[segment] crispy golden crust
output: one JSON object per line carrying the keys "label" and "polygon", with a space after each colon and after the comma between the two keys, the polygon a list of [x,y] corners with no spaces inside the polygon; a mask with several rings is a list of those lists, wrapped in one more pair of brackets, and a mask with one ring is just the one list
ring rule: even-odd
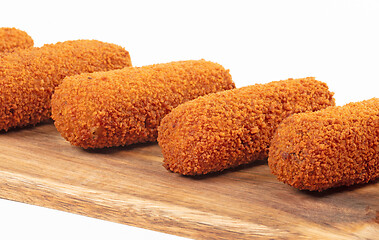
{"label": "crispy golden crust", "polygon": [[50,116],[51,101],[50,103],[51,96],[56,86],[60,84],[64,77],[81,73],[115,69],[119,69],[127,66],[131,66],[130,56],[126,50],[119,46],[94,40],[80,40],[76,41],[69,41],[61,43],[46,45],[40,48],[31,48],[17,51],[6,55],[0,58],[0,130],[7,130],[12,127],[19,127],[32,124],[32,125],[48,119]]}
{"label": "crispy golden crust", "polygon": [[13,51],[16,49],[23,49],[31,47],[34,45],[33,39],[25,32],[17,29],[15,28],[0,28],[0,53]]}
{"label": "crispy golden crust", "polygon": [[162,149],[164,160],[164,165],[168,170],[185,175],[198,175],[222,170],[251,162],[255,160],[267,158],[269,143],[278,124],[285,118],[294,113],[319,110],[334,104],[333,93],[329,92],[326,84],[310,78],[291,79],[263,84],[258,84],[238,89],[226,91],[202,97],[179,106],[175,109],[162,120],[158,135],[158,142]]}
{"label": "crispy golden crust", "polygon": [[58,130],[71,144],[85,148],[98,148],[125,145],[141,142],[155,141],[157,137],[157,128],[162,118],[179,104],[206,94],[223,90],[235,88],[228,70],[224,69],[221,65],[203,60],[197,61],[182,61],[141,67],[129,68],[113,71],[79,75],[66,78],[56,91],[52,99],[52,116],[55,121],[55,125]]}
{"label": "crispy golden crust", "polygon": [[296,188],[304,190],[319,191],[334,187],[351,185],[361,183],[366,183],[379,177],[379,99],[376,98],[356,103],[351,103],[341,107],[331,107],[317,112],[297,114],[286,119],[280,124],[271,144],[268,162],[273,173],[282,181]]}

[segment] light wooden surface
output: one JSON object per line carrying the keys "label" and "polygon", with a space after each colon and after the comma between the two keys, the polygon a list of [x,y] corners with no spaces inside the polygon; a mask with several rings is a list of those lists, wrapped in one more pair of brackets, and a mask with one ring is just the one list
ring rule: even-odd
{"label": "light wooden surface", "polygon": [[72,146],[62,138],[50,122],[36,127],[0,133],[0,197],[8,199],[61,210],[186,237],[201,239],[249,239],[253,237],[289,239],[309,238],[350,239],[355,238],[374,239],[379,237],[379,182],[354,187],[333,189],[323,193],[302,192],[280,182],[271,174],[266,162],[258,162],[246,167],[202,177],[183,177],[166,171],[162,166],[162,156],[159,146],[155,143],[93,151],[87,151]]}

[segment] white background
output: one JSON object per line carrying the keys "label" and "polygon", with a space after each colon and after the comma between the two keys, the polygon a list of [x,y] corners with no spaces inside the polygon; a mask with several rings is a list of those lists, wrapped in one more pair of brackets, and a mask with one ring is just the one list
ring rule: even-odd
{"label": "white background", "polygon": [[[322,1],[269,1],[165,1],[109,1],[5,1],[0,3],[0,27],[16,27],[25,31],[33,37],[36,46],[41,46],[46,43],[77,39],[95,39],[118,44],[126,48],[130,52],[133,65],[138,66],[171,61],[202,58],[219,63],[230,70],[237,87],[283,79],[312,76],[327,83],[335,95],[337,106],[352,101],[357,101],[379,96],[377,84],[379,79],[379,1],[360,0]],[[2,200],[0,200],[0,239],[173,239],[179,238],[155,232],[48,209]]]}

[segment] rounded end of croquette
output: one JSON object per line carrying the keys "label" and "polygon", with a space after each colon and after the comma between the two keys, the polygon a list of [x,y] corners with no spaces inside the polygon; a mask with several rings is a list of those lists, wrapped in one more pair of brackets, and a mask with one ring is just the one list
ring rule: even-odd
{"label": "rounded end of croquette", "polygon": [[14,28],[0,28],[0,52],[10,52],[14,50],[15,49],[23,49],[31,47],[35,44],[32,38],[24,31]]}
{"label": "rounded end of croquette", "polygon": [[341,107],[331,107],[312,113],[301,113],[290,116],[280,124],[271,142],[268,161],[269,166],[273,174],[281,181],[301,190],[322,191],[329,188],[341,186],[347,186],[359,183],[365,183],[379,177],[379,99],[375,98],[363,102],[351,103]]}

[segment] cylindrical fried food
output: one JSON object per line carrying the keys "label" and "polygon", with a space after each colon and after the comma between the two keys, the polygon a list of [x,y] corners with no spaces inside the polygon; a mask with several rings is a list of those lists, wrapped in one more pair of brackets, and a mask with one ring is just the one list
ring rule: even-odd
{"label": "cylindrical fried food", "polygon": [[224,69],[221,65],[203,60],[196,61],[183,61],[139,67],[127,68],[120,70],[87,74],[66,78],[58,88],[52,98],[52,116],[55,121],[55,126],[64,138],[68,140],[71,144],[85,148],[97,148],[126,145],[142,142],[156,141],[157,135],[157,128],[162,118],[179,104],[203,95],[223,90],[231,89],[235,87],[228,70]]}
{"label": "cylindrical fried food", "polygon": [[64,77],[81,73],[115,69],[131,66],[131,62],[129,54],[125,49],[119,46],[94,40],[78,40],[46,45],[40,48],[31,48],[17,51],[0,58],[0,130],[7,130],[12,127],[18,127],[38,123],[48,119],[51,114],[51,96],[56,86],[60,84]]}
{"label": "cylindrical fried food", "polygon": [[268,162],[269,166],[278,179],[294,187],[302,190],[321,191],[332,187],[345,186],[361,183],[366,183],[379,177],[379,98],[374,98],[363,102],[351,103],[341,107],[331,107],[317,112],[296,114],[286,119],[280,124],[271,144]]}
{"label": "cylindrical fried food", "polygon": [[319,110],[334,104],[333,93],[329,92],[326,84],[318,81],[311,77],[302,79],[291,79],[263,84],[258,84],[237,89],[204,96],[179,106],[164,118],[158,131],[158,142],[162,149],[164,160],[164,165],[168,170],[185,175],[198,175],[222,170],[261,159],[267,158],[270,141],[278,124],[285,118],[294,113]]}
{"label": "cylindrical fried food", "polygon": [[22,49],[32,47],[34,44],[33,40],[26,32],[19,30],[15,28],[0,28],[0,53],[13,51],[15,49]]}

